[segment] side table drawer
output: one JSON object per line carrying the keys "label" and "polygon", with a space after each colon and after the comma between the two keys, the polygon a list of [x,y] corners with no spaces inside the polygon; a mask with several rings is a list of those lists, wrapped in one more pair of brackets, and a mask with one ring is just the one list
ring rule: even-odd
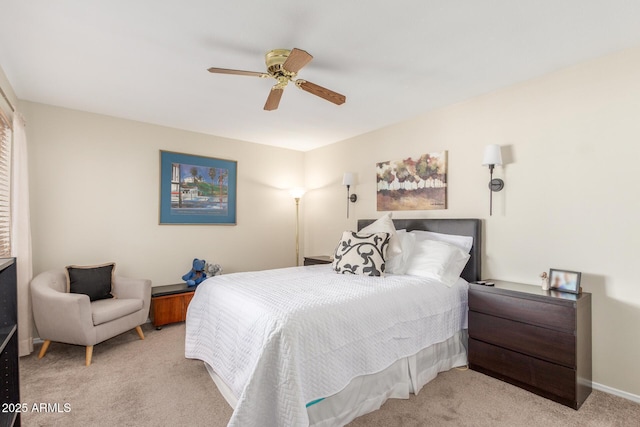
{"label": "side table drawer", "polygon": [[195,295],[195,292],[191,292],[184,295],[184,305],[185,315],[186,317],[186,312],[191,301]]}
{"label": "side table drawer", "polygon": [[575,308],[570,306],[548,303],[522,298],[513,297],[505,295],[499,295],[488,292],[479,292],[469,291],[469,310],[480,312],[500,317],[547,327],[572,332],[576,330]]}
{"label": "side table drawer", "polygon": [[182,293],[156,297],[152,297],[151,304],[151,316],[152,324],[157,327],[172,323],[185,321],[187,309],[190,302],[194,295],[194,292],[190,292],[186,293]]}
{"label": "side table drawer", "polygon": [[570,368],[575,368],[576,364],[575,355],[575,337],[568,333],[504,319],[473,311],[469,311],[469,336],[476,339],[563,365]]}
{"label": "side table drawer", "polygon": [[566,404],[575,408],[576,393],[575,376],[575,370],[551,363],[515,352],[470,338],[469,343],[469,364],[472,369],[482,372],[538,393],[546,397],[552,396],[560,399]]}

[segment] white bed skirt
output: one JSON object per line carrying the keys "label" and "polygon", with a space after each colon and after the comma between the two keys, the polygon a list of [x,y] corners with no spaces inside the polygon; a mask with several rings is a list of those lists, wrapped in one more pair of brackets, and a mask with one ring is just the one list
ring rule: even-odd
{"label": "white bed skirt", "polygon": [[[317,427],[326,427],[343,426],[355,418],[379,409],[386,400],[390,398],[408,399],[411,392],[417,394],[425,384],[434,379],[438,373],[467,364],[467,330],[462,330],[446,341],[431,346],[411,356],[398,360],[386,369],[376,374],[367,375],[354,378],[343,390],[318,402],[311,405],[307,408],[310,426]],[[229,388],[206,362],[206,368],[220,392],[232,408],[235,408],[237,400]]]}

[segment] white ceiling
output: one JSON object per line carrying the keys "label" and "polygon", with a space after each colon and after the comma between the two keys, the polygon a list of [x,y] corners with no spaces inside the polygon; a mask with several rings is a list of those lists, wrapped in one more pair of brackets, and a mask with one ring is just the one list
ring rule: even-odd
{"label": "white ceiling", "polygon": [[[81,0],[0,0],[0,64],[20,99],[304,151],[342,140],[445,106],[608,53],[640,45],[640,0],[623,0],[327,0],[321,1],[281,0],[114,0],[97,2]],[[348,101],[340,107],[289,85],[277,111],[267,112],[262,109],[273,79],[207,73],[208,66],[264,72],[264,53],[272,48],[303,48],[315,57],[298,76],[346,95]]]}

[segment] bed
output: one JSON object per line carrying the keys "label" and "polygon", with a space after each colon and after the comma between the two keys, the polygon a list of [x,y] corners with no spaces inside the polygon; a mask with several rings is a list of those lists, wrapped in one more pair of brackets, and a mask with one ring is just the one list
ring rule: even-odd
{"label": "bed", "polygon": [[[213,381],[234,411],[228,426],[327,426],[344,425],[359,416],[377,409],[389,398],[408,398],[410,393],[416,393],[440,372],[466,364],[467,282],[480,279],[481,222],[477,219],[393,219],[394,228],[409,233],[419,230],[454,236],[470,236],[473,242],[464,269],[447,287],[434,278],[403,274],[388,274],[383,277],[337,274],[329,264],[222,275],[207,280],[199,285],[189,307],[186,324],[185,357],[203,360]],[[366,230],[377,224],[376,220],[359,220],[357,230]]]}

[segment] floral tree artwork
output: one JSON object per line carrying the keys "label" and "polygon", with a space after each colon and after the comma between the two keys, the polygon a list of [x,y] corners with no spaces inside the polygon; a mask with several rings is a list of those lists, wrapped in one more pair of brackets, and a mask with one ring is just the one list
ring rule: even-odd
{"label": "floral tree artwork", "polygon": [[377,211],[402,210],[430,210],[447,208],[447,160],[446,151],[443,152],[423,154],[418,159],[408,158],[402,160],[381,162],[376,164],[377,182]]}

